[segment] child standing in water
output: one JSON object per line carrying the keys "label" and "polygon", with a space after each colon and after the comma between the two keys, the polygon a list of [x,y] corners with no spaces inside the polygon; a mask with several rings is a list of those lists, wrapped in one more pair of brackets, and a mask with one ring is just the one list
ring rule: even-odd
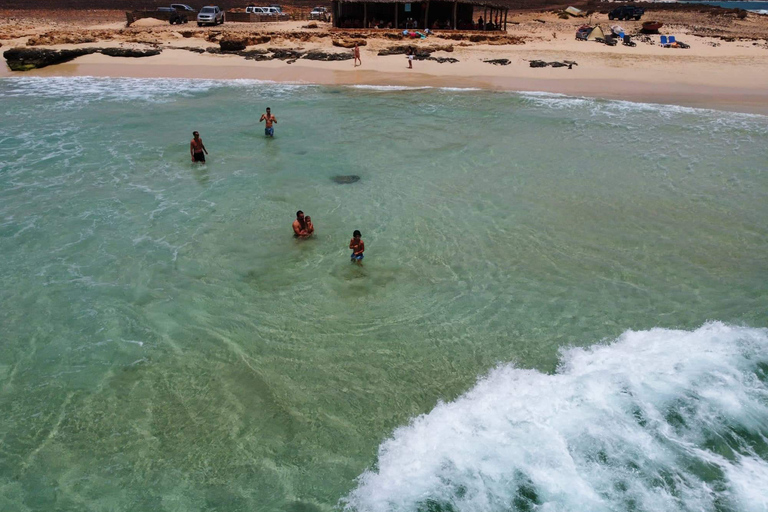
{"label": "child standing in water", "polygon": [[350,242],[349,249],[353,250],[351,257],[351,261],[356,263],[361,264],[364,257],[363,253],[365,248],[364,243],[361,239],[361,233],[358,229],[353,232],[353,237]]}
{"label": "child standing in water", "polygon": [[310,216],[305,216],[306,227],[306,231],[310,237],[314,232],[314,227]]}

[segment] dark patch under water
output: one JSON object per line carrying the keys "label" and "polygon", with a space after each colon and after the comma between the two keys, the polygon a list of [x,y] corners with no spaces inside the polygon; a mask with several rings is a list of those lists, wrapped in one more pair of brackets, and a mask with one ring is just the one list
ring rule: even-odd
{"label": "dark patch under water", "polygon": [[336,184],[349,184],[354,183],[360,180],[360,176],[354,175],[338,175],[331,178]]}

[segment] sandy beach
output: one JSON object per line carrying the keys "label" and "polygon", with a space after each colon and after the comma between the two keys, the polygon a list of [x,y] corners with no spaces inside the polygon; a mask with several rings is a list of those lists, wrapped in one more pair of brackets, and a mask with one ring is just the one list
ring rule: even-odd
{"label": "sandy beach", "polygon": [[[506,34],[516,45],[450,39],[449,31],[423,39],[392,39],[393,31],[334,31],[324,22],[311,29],[306,21],[267,23],[228,23],[219,27],[173,26],[156,19],[143,19],[126,28],[122,11],[106,11],[84,18],[54,12],[24,11],[7,12],[0,30],[1,51],[16,47],[62,49],[109,47],[163,50],[159,55],[141,58],[122,58],[95,54],[83,56],[69,62],[25,72],[13,72],[6,66],[0,67],[0,76],[74,76],[254,79],[302,83],[479,88],[499,90],[537,91],[768,114],[768,17],[751,13],[743,20],[728,12],[718,15],[688,11],[647,12],[646,19],[664,19],[662,34],[675,35],[690,45],[690,49],[661,48],[658,35],[640,36],[635,47],[574,40],[575,30],[584,23],[612,26],[606,15],[596,12],[588,18],[560,19],[556,12],[515,12]],[[285,49],[297,51],[352,52],[334,44],[361,41],[362,65],[355,68],[351,60],[329,62],[300,59],[253,61],[238,55],[214,54],[222,40],[251,40],[266,35],[270,41],[248,45],[247,50]],[[380,51],[408,44],[418,49],[439,47],[430,56],[455,59],[459,62],[415,61],[413,69],[408,69],[404,55],[379,55]],[[576,62],[573,67],[530,67],[531,60]],[[638,33],[641,22],[621,22],[628,34]],[[508,59],[507,66],[485,62],[497,59]]]}

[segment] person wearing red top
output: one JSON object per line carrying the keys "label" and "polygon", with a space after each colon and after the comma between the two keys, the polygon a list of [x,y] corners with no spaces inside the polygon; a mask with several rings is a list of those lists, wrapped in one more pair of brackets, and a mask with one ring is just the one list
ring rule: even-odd
{"label": "person wearing red top", "polygon": [[204,145],[202,140],[199,136],[199,132],[195,131],[193,133],[193,138],[190,144],[190,151],[193,162],[198,162],[205,163],[205,154],[208,154],[207,150]]}

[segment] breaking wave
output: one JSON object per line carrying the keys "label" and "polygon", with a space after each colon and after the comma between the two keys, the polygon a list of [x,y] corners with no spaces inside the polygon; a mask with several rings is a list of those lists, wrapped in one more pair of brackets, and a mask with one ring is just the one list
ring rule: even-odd
{"label": "breaking wave", "polygon": [[380,446],[377,466],[360,475],[357,488],[341,502],[347,511],[626,511],[766,511],[768,507],[768,329],[734,327],[713,321],[692,332],[659,328],[640,332],[628,331],[610,344],[562,350],[560,367],[553,376],[504,364],[483,377],[472,390],[451,403],[439,403],[430,413],[417,417]]}

